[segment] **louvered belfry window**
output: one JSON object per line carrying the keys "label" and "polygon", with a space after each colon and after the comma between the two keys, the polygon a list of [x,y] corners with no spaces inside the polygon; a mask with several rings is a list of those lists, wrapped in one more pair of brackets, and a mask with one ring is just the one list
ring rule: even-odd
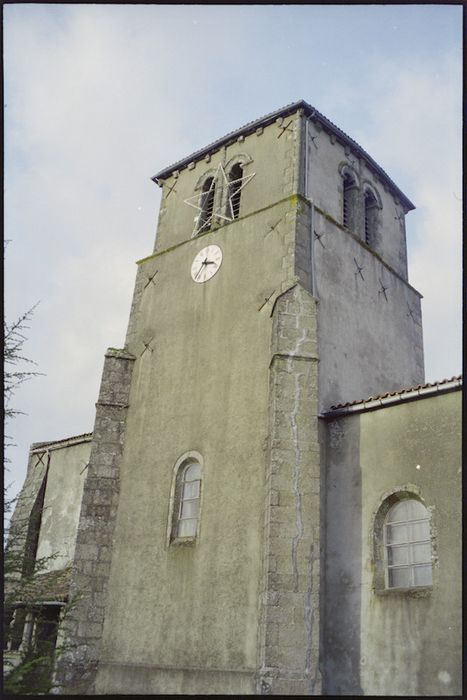
{"label": "louvered belfry window", "polygon": [[240,191],[241,180],[243,176],[243,167],[238,163],[231,168],[229,175],[229,186],[228,190],[227,215],[233,217],[233,219],[237,219],[239,215],[240,209],[241,189]]}
{"label": "louvered belfry window", "polygon": [[350,191],[354,184],[354,183],[350,175],[346,174],[343,179],[343,224],[345,227],[349,227],[350,221],[350,217],[351,195]]}
{"label": "louvered belfry window", "polygon": [[366,191],[364,199],[365,208],[364,219],[364,225],[365,241],[368,245],[372,245],[374,243],[375,231],[375,210],[377,203],[373,194],[369,191]]}
{"label": "louvered belfry window", "polygon": [[203,186],[201,198],[201,209],[198,232],[202,232],[210,229],[212,225],[212,221],[214,202],[215,190],[214,179],[210,176],[205,182]]}

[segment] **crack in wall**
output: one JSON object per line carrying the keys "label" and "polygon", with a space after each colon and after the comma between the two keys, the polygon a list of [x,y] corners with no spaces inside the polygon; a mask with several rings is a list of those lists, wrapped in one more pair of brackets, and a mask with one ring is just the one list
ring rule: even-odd
{"label": "crack in wall", "polygon": [[304,617],[305,621],[306,637],[306,654],[305,675],[308,680],[308,684],[309,693],[314,695],[319,672],[318,661],[316,663],[313,676],[312,675],[312,651],[313,631],[315,612],[312,603],[313,584],[314,562],[316,560],[314,542],[310,547],[310,551],[308,559],[307,578],[307,589],[304,609],[305,613]]}
{"label": "crack in wall", "polygon": [[[293,537],[292,544],[292,566],[293,572],[294,592],[298,592],[299,588],[299,576],[297,560],[297,550],[299,542],[302,538],[304,533],[302,513],[302,500],[299,485],[301,473],[300,467],[301,463],[301,452],[298,440],[298,431],[297,418],[300,406],[301,396],[300,379],[305,375],[302,373],[297,373],[294,378],[295,384],[293,409],[290,415],[290,421],[293,437],[293,441],[295,456],[295,460],[293,470],[293,489],[295,497],[296,513],[296,521],[297,534]],[[306,339],[306,328],[303,328],[301,336],[297,341],[291,356],[300,354],[301,347]],[[292,357],[288,357],[287,368],[288,373],[292,374]],[[299,328],[300,313],[296,315],[296,328]]]}
{"label": "crack in wall", "polygon": [[[262,695],[271,693],[271,679],[267,677],[271,670],[276,671],[266,663],[267,649],[266,645],[267,631],[270,624],[267,596],[268,590],[268,563],[269,547],[266,547],[263,553],[263,569],[262,576],[263,584],[260,596],[260,612],[259,616],[260,624],[260,629],[258,637],[259,647],[259,665],[257,681],[257,694]],[[274,424],[277,414],[277,393],[276,380],[273,373],[269,390],[272,397],[272,404],[269,418],[270,424]],[[268,503],[265,508],[263,526],[266,538],[269,544],[270,535],[269,533],[270,525],[268,515],[270,506]],[[267,473],[266,480],[270,479],[268,489],[270,494],[272,479],[273,468],[271,460]],[[272,455],[272,433],[270,431],[267,440]]]}
{"label": "crack in wall", "polygon": [[[299,487],[300,473],[301,453],[298,441],[298,435],[297,416],[299,408],[300,396],[300,387],[299,382],[303,374],[299,373],[295,375],[295,389],[294,406],[290,416],[290,421],[292,430],[295,455],[295,460],[293,468],[293,489],[295,497],[297,534],[293,537],[292,544],[292,562],[294,586],[294,592],[298,592],[299,584],[299,577],[297,561],[297,550],[298,544],[303,535],[302,505]],[[288,371],[291,371],[291,360],[288,360]]]}
{"label": "crack in wall", "polygon": [[314,617],[313,612],[311,598],[313,587],[313,560],[314,546],[312,542],[310,548],[310,552],[308,560],[307,583],[307,592],[305,597],[304,614],[306,633],[306,638],[307,642],[306,646],[305,663],[305,675],[308,680],[309,678],[309,690],[312,694],[314,684],[311,680],[312,656],[312,650],[311,646],[312,640],[313,618]]}
{"label": "crack in wall", "polygon": [[[294,587],[295,592],[299,592],[299,575],[297,559],[297,553],[298,545],[304,534],[304,530],[302,514],[302,497],[300,491],[301,462],[302,458],[298,437],[298,427],[297,420],[302,394],[299,381],[307,376],[303,373],[296,373],[294,377],[295,388],[293,408],[290,415],[290,423],[292,431],[295,456],[295,461],[293,471],[293,488],[296,506],[296,521],[297,533],[292,540],[292,560]],[[308,681],[308,690],[310,694],[315,694],[319,670],[317,660],[313,671],[313,632],[315,613],[312,602],[315,550],[314,542],[311,542],[307,565],[307,585],[304,600],[304,620],[306,636],[305,663],[305,677]],[[295,347],[291,353],[287,365],[287,371],[291,374],[293,373],[292,362],[293,357],[300,354],[302,346],[306,339],[307,335],[306,327],[303,327],[301,336],[297,341]],[[300,311],[295,317],[295,325],[298,332],[300,325],[301,315]]]}
{"label": "crack in wall", "polygon": [[[268,493],[264,525],[267,539],[272,519],[268,552],[279,552],[277,572],[268,580],[267,557],[263,559],[264,582],[257,692],[264,694],[274,694],[288,686],[293,695],[299,687],[302,693],[315,694],[320,692],[320,676],[316,645],[319,628],[319,609],[312,609],[319,584],[316,580],[317,571],[315,563],[319,542],[312,542],[314,514],[308,510],[314,497],[308,498],[308,480],[312,473],[313,424],[307,422],[315,370],[312,319],[307,297],[302,298],[302,289],[295,285],[277,300],[272,350],[271,373],[269,415],[271,429],[268,439],[270,454]],[[282,521],[289,529],[286,540],[280,530]],[[269,498],[276,488],[279,492],[279,500]],[[292,630],[290,626],[290,616],[296,618]],[[287,554],[287,565],[283,558]]]}

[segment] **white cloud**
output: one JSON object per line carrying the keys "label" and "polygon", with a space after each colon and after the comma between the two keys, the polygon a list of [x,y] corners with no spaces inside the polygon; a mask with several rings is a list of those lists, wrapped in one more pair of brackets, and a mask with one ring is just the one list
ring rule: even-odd
{"label": "white cloud", "polygon": [[424,295],[423,306],[426,376],[429,381],[461,373],[461,201],[461,66],[456,52],[450,50],[444,56],[422,64],[415,61],[400,72],[395,61],[379,67],[376,77],[379,85],[384,85],[384,92],[378,99],[369,101],[372,128],[362,129],[357,138],[384,167],[418,208],[407,216],[407,235],[409,246],[409,280]]}

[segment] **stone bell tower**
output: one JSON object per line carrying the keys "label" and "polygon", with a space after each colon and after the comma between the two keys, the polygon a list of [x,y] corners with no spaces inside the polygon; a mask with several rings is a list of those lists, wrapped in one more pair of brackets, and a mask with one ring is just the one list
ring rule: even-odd
{"label": "stone bell tower", "polygon": [[79,594],[74,620],[67,623],[65,639],[73,645],[58,664],[57,675],[64,693],[145,693],[320,694],[320,615],[322,521],[320,507],[324,486],[317,416],[331,404],[423,381],[420,295],[408,284],[404,216],[414,206],[363,149],[307,103],[300,101],[251,123],[158,173],[153,179],[163,189],[155,249],[139,264],[125,347],[107,352],[97,410],[90,464],[84,490],[71,591]]}

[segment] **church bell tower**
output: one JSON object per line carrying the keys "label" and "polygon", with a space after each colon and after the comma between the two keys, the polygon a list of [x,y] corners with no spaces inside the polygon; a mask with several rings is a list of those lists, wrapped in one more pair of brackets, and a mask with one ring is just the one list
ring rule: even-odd
{"label": "church bell tower", "polygon": [[320,650],[321,589],[326,585],[320,570],[323,541],[321,512],[325,481],[318,415],[338,403],[424,381],[420,294],[408,284],[404,217],[414,206],[362,148],[310,105],[301,101],[256,120],[158,173],[153,179],[163,190],[154,251],[139,263],[125,346],[106,355],[76,546],[72,590],[79,595],[75,620],[67,623],[65,637],[73,645],[58,664],[57,675],[64,692],[154,694],[322,694]]}

